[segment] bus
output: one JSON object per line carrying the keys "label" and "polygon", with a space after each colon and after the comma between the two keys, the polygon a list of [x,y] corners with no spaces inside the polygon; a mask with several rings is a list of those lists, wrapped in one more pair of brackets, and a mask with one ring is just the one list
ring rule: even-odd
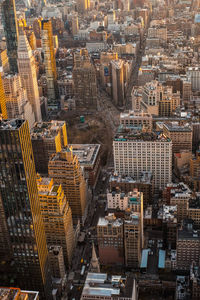
{"label": "bus", "polygon": [[86,266],[84,265],[83,264],[80,275],[83,276],[84,275]]}

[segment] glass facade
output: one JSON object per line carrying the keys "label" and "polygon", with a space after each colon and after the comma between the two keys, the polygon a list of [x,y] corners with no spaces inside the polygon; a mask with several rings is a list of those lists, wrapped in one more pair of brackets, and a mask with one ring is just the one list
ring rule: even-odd
{"label": "glass facade", "polygon": [[18,37],[18,33],[17,20],[16,15],[15,0],[4,0],[2,4],[2,14],[4,30],[6,39],[7,50],[8,60],[9,58],[10,71],[13,73],[18,73],[17,58],[17,51]]}
{"label": "glass facade", "polygon": [[16,119],[5,121],[0,122],[0,191],[8,232],[9,247],[11,252],[10,254],[15,263],[16,274],[22,289],[39,290],[41,299],[51,299],[51,281],[49,271],[47,246],[40,208],[36,179],[36,175],[28,122],[23,120]]}

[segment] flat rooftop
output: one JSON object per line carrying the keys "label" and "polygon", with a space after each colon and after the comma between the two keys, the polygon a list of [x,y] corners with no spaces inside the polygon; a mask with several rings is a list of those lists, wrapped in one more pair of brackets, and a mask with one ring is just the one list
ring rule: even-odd
{"label": "flat rooftop", "polygon": [[10,119],[6,120],[0,120],[0,130],[16,130],[18,129],[24,124],[25,120],[21,119]]}
{"label": "flat rooftop", "polygon": [[97,226],[108,226],[109,224],[115,227],[118,227],[123,225],[123,220],[119,218],[116,218],[113,213],[109,213],[107,216],[103,217],[101,217],[99,218]]}
{"label": "flat rooftop", "polygon": [[161,134],[157,132],[143,132],[138,128],[132,126],[128,126],[124,125],[121,124],[118,128],[116,135],[115,133],[114,141],[124,142],[129,141],[140,141],[159,142],[171,142],[171,139],[168,138],[162,134]]}
{"label": "flat rooftop", "polygon": [[100,150],[100,144],[71,144],[70,147],[72,147],[73,154],[74,154],[77,156],[81,166],[88,167],[93,167],[95,163]]}
{"label": "flat rooftop", "polygon": [[27,295],[29,300],[38,300],[39,298],[39,292],[33,291],[25,291],[21,290],[18,288],[6,288],[0,287],[0,300],[14,300],[18,299],[19,296],[20,298],[20,300],[27,299]]}
{"label": "flat rooftop", "polygon": [[50,184],[52,179],[47,177],[42,177],[38,179],[37,180],[37,185],[39,193],[39,195],[54,196],[58,195],[57,194],[58,188],[59,190],[60,185],[54,184]]}
{"label": "flat rooftop", "polygon": [[173,132],[191,132],[192,134],[192,128],[188,125],[189,126],[185,126],[187,125],[181,126],[176,123],[170,122],[172,123],[165,123],[163,124],[163,128],[165,127],[168,131]]}
{"label": "flat rooftop", "polygon": [[121,277],[123,276],[117,275],[109,275],[105,273],[91,273],[89,272],[87,276],[83,290],[82,295],[98,296],[105,297],[118,297],[131,298],[133,291],[134,286],[134,282],[133,278]]}
{"label": "flat rooftop", "polygon": [[61,126],[65,125],[65,121],[61,121],[53,120],[50,122],[37,122],[31,130],[31,139],[44,139],[54,138],[56,135],[57,137],[58,131],[63,127]]}
{"label": "flat rooftop", "polygon": [[135,178],[128,176],[119,175],[115,173],[114,174],[110,176],[109,182],[126,183],[136,183],[151,184],[152,182],[152,173],[149,171],[145,171],[140,173],[139,178]]}

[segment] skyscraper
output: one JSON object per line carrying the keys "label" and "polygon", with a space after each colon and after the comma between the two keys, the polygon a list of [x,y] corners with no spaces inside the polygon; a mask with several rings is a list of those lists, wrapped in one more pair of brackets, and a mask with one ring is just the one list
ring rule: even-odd
{"label": "skyscraper", "polygon": [[10,71],[13,73],[17,73],[18,72],[17,59],[17,49],[18,35],[18,31],[17,20],[16,15],[15,0],[4,0],[2,4],[2,14],[4,30],[6,39],[7,49],[7,53],[9,60],[10,67]]}
{"label": "skyscraper", "polygon": [[1,74],[0,77],[0,111],[3,119],[7,119],[8,115],[7,116],[6,100],[4,89]]}
{"label": "skyscraper", "polygon": [[69,201],[70,206],[72,210],[72,215],[76,224],[78,218],[84,223],[86,217],[87,207],[86,193],[87,189],[86,188],[86,184],[80,164],[76,155],[73,154],[72,148],[66,147],[62,151],[55,154],[51,157],[49,163],[48,167],[49,171],[49,176],[54,179],[54,182],[58,184],[62,184],[66,197]]}
{"label": "skyscraper", "polygon": [[74,247],[74,234],[71,209],[64,193],[63,189],[61,185],[54,184],[54,180],[49,178],[43,177],[38,177],[37,180],[41,212],[43,219],[45,230],[46,237],[47,241],[47,246],[49,247],[53,245],[62,246],[65,264],[69,266],[71,263],[72,255]]}
{"label": "skyscraper", "polygon": [[21,77],[22,82],[22,86],[26,89],[27,93],[28,100],[32,106],[35,116],[36,121],[41,121],[41,115],[40,102],[38,86],[37,79],[35,62],[34,58],[32,54],[32,51],[26,36],[22,28],[20,28],[20,30],[18,42],[18,67],[19,73]]}
{"label": "skyscraper", "polygon": [[18,285],[24,289],[39,290],[41,299],[51,299],[51,280],[49,271],[48,256],[45,233],[41,215],[37,189],[36,176],[30,135],[27,121],[19,119],[13,119],[6,121],[0,121],[0,128],[0,193],[4,215],[6,222],[6,226],[8,229],[8,238],[10,246],[10,255],[15,264],[15,269]]}
{"label": "skyscraper", "polygon": [[51,20],[42,20],[42,46],[44,54],[44,59],[45,69],[47,81],[47,88],[48,102],[48,106],[49,110],[53,110],[58,108],[58,102],[56,99],[58,95],[57,94],[57,79],[56,62],[55,57],[53,40],[52,25]]}

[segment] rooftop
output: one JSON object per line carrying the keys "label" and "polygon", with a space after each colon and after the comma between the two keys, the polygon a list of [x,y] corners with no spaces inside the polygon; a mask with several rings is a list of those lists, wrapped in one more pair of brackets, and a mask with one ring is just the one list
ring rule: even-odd
{"label": "rooftop", "polygon": [[193,221],[188,219],[189,220],[184,220],[184,223],[181,229],[178,230],[178,240],[182,240],[183,238],[183,240],[187,239],[188,241],[188,239],[195,240],[199,241],[200,239],[200,231],[198,230],[194,230],[193,225]]}
{"label": "rooftop", "polygon": [[40,122],[36,123],[34,127],[32,128],[31,133],[31,138],[33,139],[54,138],[56,135],[57,137],[58,131],[63,127],[61,126],[65,125],[65,121],[59,121],[53,120],[50,122]]}
{"label": "rooftop", "polygon": [[164,123],[163,126],[164,127],[169,131],[172,132],[192,132],[192,128],[188,125],[190,124],[186,125],[186,124],[183,126],[178,125],[177,122],[172,122],[170,123]]}
{"label": "rooftop", "polygon": [[123,225],[123,220],[119,218],[116,218],[114,214],[113,213],[109,213],[107,216],[103,217],[101,217],[99,218],[97,226],[108,226],[109,224],[115,227],[118,227]]}
{"label": "rooftop", "polygon": [[116,135],[115,133],[114,141],[118,141],[122,142],[129,141],[138,141],[161,142],[171,142],[171,140],[162,134],[161,134],[157,132],[142,132],[140,128],[138,128],[131,126],[120,125],[118,128]]}
{"label": "rooftop", "polygon": [[175,205],[176,206],[168,205],[170,206],[164,205],[163,205],[158,212],[158,218],[163,220],[163,222],[166,222],[177,223],[177,206]]}
{"label": "rooftop", "polygon": [[105,297],[118,296],[126,298],[127,297],[131,297],[133,293],[134,286],[134,282],[133,278],[121,277],[123,276],[117,275],[109,275],[105,273],[91,273],[89,272],[86,279],[82,294],[85,295],[98,296]]}
{"label": "rooftop", "polygon": [[19,119],[10,119],[6,120],[0,120],[0,130],[16,130],[18,129],[24,124],[25,120]]}
{"label": "rooftop", "polygon": [[14,300],[19,299],[20,296],[20,300],[27,299],[27,295],[29,300],[38,300],[39,298],[39,292],[33,291],[25,291],[21,290],[18,288],[2,288],[4,287],[0,288],[0,300]]}
{"label": "rooftop", "polygon": [[74,154],[77,156],[81,166],[87,167],[91,167],[95,164],[98,154],[100,150],[100,145],[98,144],[73,144],[69,146],[71,146],[73,150],[73,154]]}
{"label": "rooftop", "polygon": [[152,180],[152,173],[149,171],[143,171],[145,172],[141,172],[138,179],[131,177],[127,176],[119,175],[116,173],[110,176],[109,182],[113,182],[115,181],[119,183],[138,183],[151,184]]}

